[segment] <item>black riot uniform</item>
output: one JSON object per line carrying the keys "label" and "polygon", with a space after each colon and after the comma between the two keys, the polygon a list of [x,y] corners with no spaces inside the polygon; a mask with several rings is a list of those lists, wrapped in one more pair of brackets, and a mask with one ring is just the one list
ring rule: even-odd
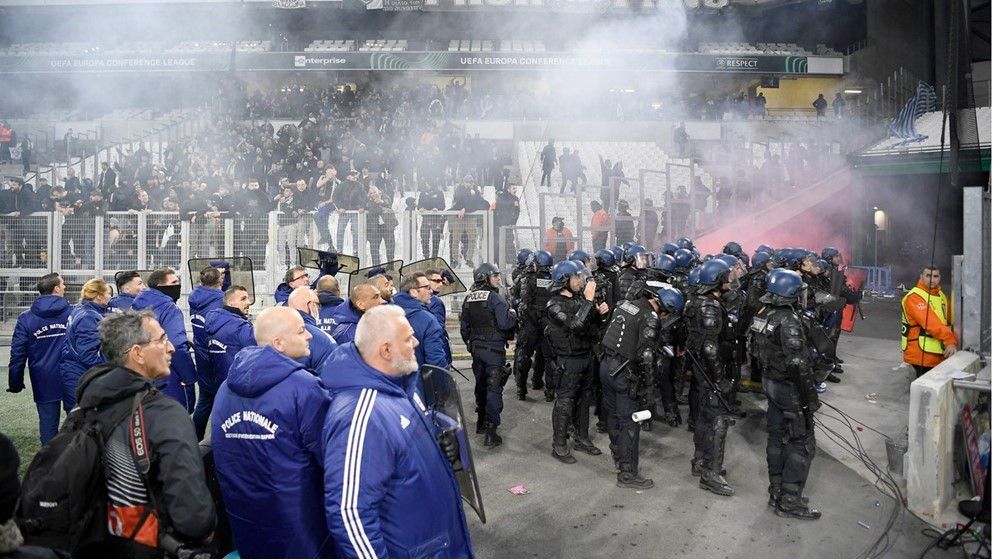
{"label": "black riot uniform", "polygon": [[775,506],[777,515],[816,520],[820,515],[818,511],[808,509],[802,495],[815,451],[813,413],[819,406],[810,359],[809,337],[801,317],[785,299],[768,293],[762,300],[765,305],[756,314],[751,324],[752,338],[764,373],[762,383],[768,399],[767,420],[768,441],[767,448],[767,460],[770,483],[770,505]]}
{"label": "black riot uniform", "polygon": [[[746,314],[746,295],[742,290],[739,282],[734,282],[729,290],[721,295],[721,302],[728,318],[721,347],[722,361],[725,368],[725,378],[731,383],[731,389],[729,402],[735,407],[741,406],[737,396],[741,381],[741,374],[747,353],[747,345],[746,340],[749,324],[741,320],[742,316]],[[736,407],[734,412],[742,415]]]}
{"label": "black riot uniform", "polygon": [[680,315],[672,315],[660,323],[658,347],[662,350],[657,352],[656,383],[663,410],[661,416],[662,420],[671,426],[675,427],[680,425],[682,421],[676,398],[676,376],[682,374],[683,363],[679,356],[686,343],[686,327]]}
{"label": "black riot uniform", "polygon": [[588,300],[581,294],[561,295],[567,288],[552,294],[546,309],[547,326],[546,333],[555,355],[555,366],[553,378],[555,397],[552,415],[553,433],[553,456],[566,463],[573,463],[577,460],[570,453],[567,440],[569,425],[575,426],[574,448],[595,456],[602,452],[592,444],[589,435],[589,412],[592,396],[590,389],[593,381],[592,345],[599,319],[593,301]]}
{"label": "black riot uniform", "polygon": [[700,487],[721,495],[733,495],[733,490],[722,475],[725,443],[728,428],[734,423],[725,407],[726,399],[730,391],[730,382],[725,378],[726,372],[720,351],[722,342],[726,337],[725,330],[728,324],[728,318],[717,294],[719,287],[707,292],[701,292],[687,304],[684,315],[688,330],[687,351],[695,358],[694,367],[697,391],[691,391],[691,398],[697,400],[694,436],[695,453],[691,463],[693,475],[700,476]]}
{"label": "black riot uniform", "polygon": [[526,272],[520,279],[518,314],[520,325],[515,351],[514,370],[518,398],[522,400],[526,399],[528,377],[533,363],[534,369],[532,387],[537,390],[546,389],[546,400],[550,400],[550,387],[546,387],[550,374],[552,357],[549,344],[543,335],[545,324],[545,308],[552,293],[548,289],[551,285],[550,273],[546,267]]}
{"label": "black riot uniform", "polygon": [[[603,396],[599,379],[604,353],[601,341],[611,316],[609,313],[605,319],[601,321],[594,337],[593,358],[593,367],[594,381],[592,390],[594,406],[594,413],[597,418],[597,431],[602,433],[607,431],[607,418],[603,403]],[[616,287],[617,283],[617,271],[615,267],[599,266],[592,276],[596,285],[596,291],[593,304],[606,303],[612,311],[617,303]]]}
{"label": "black riot uniform", "polygon": [[[765,277],[768,271],[763,267],[752,268],[746,275],[747,292],[745,296],[744,315],[738,319],[749,327],[755,314],[763,305],[759,300],[765,293],[766,288]],[[746,337],[749,342],[749,383],[743,381],[743,385],[754,391],[759,391],[762,379],[761,363],[758,359],[756,345],[751,341],[754,335],[750,329],[746,333]]]}
{"label": "black riot uniform", "polygon": [[[476,412],[478,416],[477,433],[483,431],[487,435],[483,445],[491,446],[499,445],[502,441],[496,433],[503,407],[502,391],[510,372],[509,367],[505,367],[507,341],[512,338],[517,320],[503,296],[489,282],[485,275],[482,281],[477,280],[464,300],[460,316],[460,333],[472,356],[472,366],[475,379]],[[488,265],[478,266],[477,271]],[[493,267],[494,275],[497,268]]]}
{"label": "black riot uniform", "polygon": [[637,268],[633,265],[622,267],[617,275],[617,292],[619,300],[636,300],[641,298],[648,278],[648,270]]}
{"label": "black riot uniform", "polygon": [[658,362],[660,322],[658,314],[645,296],[635,301],[622,301],[614,308],[611,320],[604,334],[602,341],[605,353],[600,371],[600,382],[602,386],[611,449],[618,472],[618,485],[623,487],[642,488],[652,488],[653,481],[640,477],[638,467],[640,424],[633,420],[632,413],[651,408],[655,400],[654,384]]}

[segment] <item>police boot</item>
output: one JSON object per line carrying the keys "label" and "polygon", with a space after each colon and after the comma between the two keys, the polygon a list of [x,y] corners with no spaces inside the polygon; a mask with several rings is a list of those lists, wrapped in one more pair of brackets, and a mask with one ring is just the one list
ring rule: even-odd
{"label": "police boot", "polygon": [[497,426],[489,422],[485,431],[483,446],[489,448],[493,448],[502,444],[502,438],[497,433]]}
{"label": "police boot", "polygon": [[602,451],[599,448],[595,446],[589,438],[582,438],[577,436],[574,440],[573,446],[575,450],[594,456],[602,455]]}
{"label": "police boot", "polygon": [[[777,507],[782,493],[782,489],[781,484],[777,482],[774,482],[770,484],[768,491],[769,493],[769,500],[768,505],[771,507]],[[806,506],[809,503],[809,499],[804,496],[800,496],[801,503]]]}
{"label": "police boot", "polygon": [[545,401],[548,402],[552,402],[555,400],[555,396],[554,391],[552,391],[546,388],[544,391]]}
{"label": "police boot", "polygon": [[485,433],[487,422],[486,417],[484,412],[477,412],[476,430],[476,434],[481,434]]}
{"label": "police boot", "polygon": [[720,473],[712,470],[703,470],[699,483],[700,487],[713,493],[724,496],[730,496],[734,495],[734,490]]}
{"label": "police boot", "polygon": [[619,447],[614,444],[609,444],[609,448],[611,453],[615,471],[620,474],[621,470],[620,459],[618,454],[619,452]]}
{"label": "police boot", "polygon": [[791,518],[803,520],[818,520],[821,516],[821,512],[808,506],[801,497],[796,494],[790,493],[782,493],[778,501],[776,507],[775,514],[780,517]]}
{"label": "police boot", "polygon": [[577,461],[570,451],[567,440],[567,433],[571,418],[569,412],[572,407],[573,401],[570,399],[561,399],[556,402],[552,412],[553,442],[552,456],[563,463],[572,464]]}
{"label": "police boot", "polygon": [[644,490],[654,488],[654,483],[652,479],[645,478],[637,473],[629,472],[620,472],[617,476],[617,486],[623,488],[629,488],[639,490]]}
{"label": "police boot", "polygon": [[705,469],[705,459],[701,456],[696,456],[691,459],[691,475],[698,478],[701,477]]}

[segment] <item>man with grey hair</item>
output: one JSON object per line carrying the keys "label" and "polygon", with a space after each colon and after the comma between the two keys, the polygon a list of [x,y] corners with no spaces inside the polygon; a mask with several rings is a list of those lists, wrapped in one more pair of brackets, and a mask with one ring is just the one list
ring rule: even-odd
{"label": "man with grey hair", "polygon": [[[79,409],[94,415],[98,423],[112,428],[105,447],[105,475],[108,501],[109,539],[98,555],[113,557],[146,557],[163,554],[159,540],[159,524],[166,525],[173,536],[186,546],[195,547],[209,542],[215,525],[215,511],[206,480],[197,440],[188,413],[180,403],[164,396],[156,387],[156,382],[170,376],[170,363],[175,350],[164,330],[150,311],[126,310],[105,316],[98,327],[102,351],[108,361],[87,371],[79,381],[76,394]],[[151,466],[145,475],[138,470],[132,443],[132,431],[128,429],[136,396],[140,396],[140,410],[146,452],[144,456],[151,460]],[[147,508],[155,508],[147,519],[144,513]]]}
{"label": "man with grey hair", "polygon": [[324,427],[324,506],[328,528],[343,557],[433,557],[458,558],[474,556],[458,487],[449,459],[435,438],[436,428],[431,422],[417,385],[416,337],[401,308],[387,304],[367,311],[358,322],[354,341],[340,346],[322,368],[321,380],[330,391],[333,400]]}

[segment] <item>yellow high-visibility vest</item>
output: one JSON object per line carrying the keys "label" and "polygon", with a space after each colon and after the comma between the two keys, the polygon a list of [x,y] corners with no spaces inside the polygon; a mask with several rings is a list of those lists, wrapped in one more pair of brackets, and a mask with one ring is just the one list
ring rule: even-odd
{"label": "yellow high-visibility vest", "polygon": [[901,346],[905,351],[909,342],[916,340],[920,348],[925,352],[936,354],[944,354],[945,347],[942,342],[928,335],[922,325],[914,325],[918,330],[917,338],[908,338],[911,327],[905,309],[905,303],[910,294],[915,294],[927,302],[931,309],[941,322],[942,325],[947,325],[951,314],[946,312],[949,308],[947,296],[941,290],[936,294],[930,294],[916,285],[902,298],[901,307],[902,322],[901,327]]}

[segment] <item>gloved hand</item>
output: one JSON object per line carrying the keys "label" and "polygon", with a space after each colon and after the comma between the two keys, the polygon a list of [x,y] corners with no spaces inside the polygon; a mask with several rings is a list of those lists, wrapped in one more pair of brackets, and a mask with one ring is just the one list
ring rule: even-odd
{"label": "gloved hand", "polygon": [[461,470],[461,465],[458,440],[454,429],[447,429],[438,434],[437,440],[444,454],[455,470]]}

